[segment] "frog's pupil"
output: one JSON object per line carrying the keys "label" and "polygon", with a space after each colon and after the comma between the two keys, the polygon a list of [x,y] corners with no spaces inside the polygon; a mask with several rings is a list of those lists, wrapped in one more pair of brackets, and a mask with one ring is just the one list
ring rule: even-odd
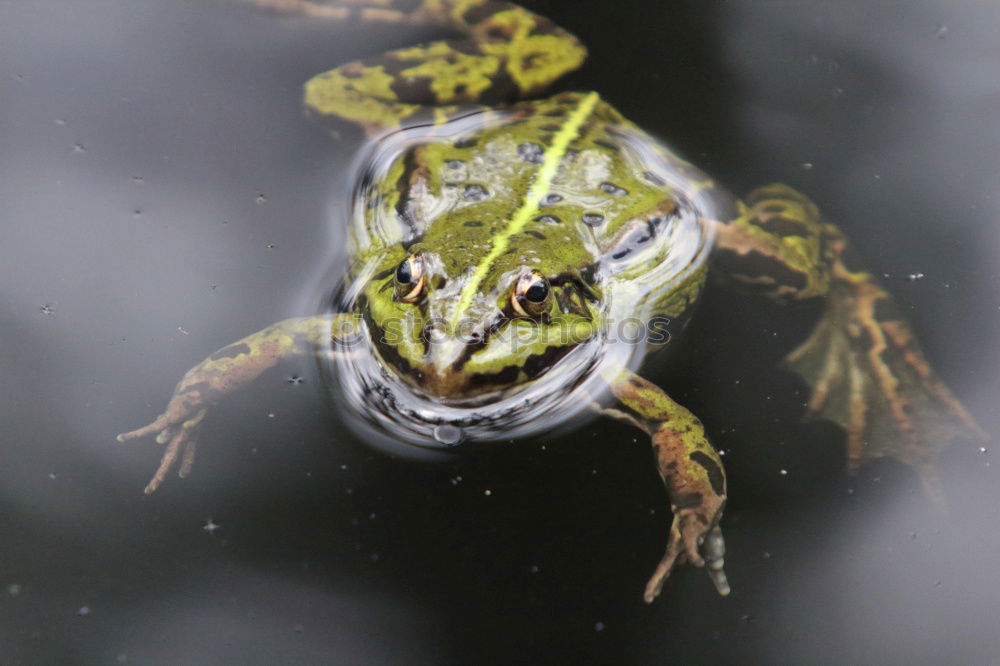
{"label": "frog's pupil", "polygon": [[396,271],[396,279],[401,284],[409,284],[412,280],[412,274],[408,259],[407,259],[400,263]]}
{"label": "frog's pupil", "polygon": [[540,303],[544,301],[548,294],[548,284],[540,279],[531,285],[525,292],[525,298],[532,303]]}

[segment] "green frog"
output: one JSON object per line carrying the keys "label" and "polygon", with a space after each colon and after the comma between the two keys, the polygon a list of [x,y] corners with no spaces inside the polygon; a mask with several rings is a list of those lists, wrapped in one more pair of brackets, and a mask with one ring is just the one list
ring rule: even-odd
{"label": "green frog", "polygon": [[672,570],[684,563],[705,568],[718,593],[729,594],[720,524],[727,497],[725,470],[699,419],[639,373],[643,360],[681,331],[707,280],[785,303],[822,298],[826,307],[813,332],[785,361],[809,386],[808,414],[837,422],[846,432],[847,466],[852,470],[873,457],[892,456],[913,467],[932,496],[941,497],[934,466],[937,453],[956,435],[982,435],[972,417],[934,374],[892,298],[857,258],[845,235],[805,196],[782,184],[766,185],[739,199],[633,124],[594,92],[568,92],[537,99],[553,82],[581,65],[587,52],[578,39],[549,20],[512,3],[486,0],[250,0],[261,7],[337,21],[435,25],[456,36],[344,64],[305,83],[304,103],[309,116],[334,134],[356,126],[372,138],[360,167],[348,226],[349,262],[334,312],[282,321],[218,350],[185,374],[164,411],[152,424],[118,436],[120,442],[152,435],[167,449],[145,492],[152,493],[175,467],[184,478],[194,462],[198,429],[211,405],[292,354],[316,354],[330,359],[347,404],[373,429],[421,447],[517,437],[578,422],[586,409],[618,418],[646,433],[673,513],[664,554],[644,590],[647,603],[656,598]]}

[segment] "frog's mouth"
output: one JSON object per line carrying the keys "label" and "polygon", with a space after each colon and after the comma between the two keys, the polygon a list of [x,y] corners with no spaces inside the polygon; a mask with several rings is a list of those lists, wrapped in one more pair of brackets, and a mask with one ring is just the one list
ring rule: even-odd
{"label": "frog's mouth", "polygon": [[[535,352],[508,358],[509,362],[475,366],[469,362],[476,353],[485,349],[492,341],[489,335],[471,339],[442,338],[435,340],[433,334],[426,335],[424,360],[412,362],[401,355],[395,346],[387,343],[383,331],[373,322],[369,321],[371,345],[381,365],[412,389],[427,397],[450,405],[464,407],[477,406],[500,400],[526,386],[554,367],[582,341],[541,346]],[[495,331],[501,330],[510,322],[502,321],[491,327]]]}
{"label": "frog's mouth", "polygon": [[[582,342],[555,347],[547,352],[528,356],[525,362],[500,368],[494,373],[468,373],[460,371],[438,375],[403,358],[392,345],[376,343],[377,335],[371,335],[371,344],[361,345],[350,353],[335,356],[340,391],[334,394],[347,409],[343,413],[352,427],[359,425],[367,441],[404,455],[451,448],[460,443],[505,440],[528,436],[579,421],[571,418],[599,400],[604,389],[599,368],[607,363],[620,364],[628,360],[616,358],[604,335],[596,335]],[[399,449],[399,442],[411,445]]]}

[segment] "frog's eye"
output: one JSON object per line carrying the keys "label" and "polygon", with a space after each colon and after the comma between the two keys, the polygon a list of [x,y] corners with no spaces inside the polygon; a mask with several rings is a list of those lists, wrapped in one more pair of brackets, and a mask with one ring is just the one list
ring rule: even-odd
{"label": "frog's eye", "polygon": [[396,293],[399,300],[409,303],[414,303],[418,301],[423,293],[426,282],[423,262],[420,255],[412,255],[404,259],[398,266],[395,272]]}
{"label": "frog's eye", "polygon": [[511,296],[511,307],[517,315],[523,317],[534,317],[548,310],[551,290],[545,277],[536,271],[530,271],[521,277],[516,284]]}

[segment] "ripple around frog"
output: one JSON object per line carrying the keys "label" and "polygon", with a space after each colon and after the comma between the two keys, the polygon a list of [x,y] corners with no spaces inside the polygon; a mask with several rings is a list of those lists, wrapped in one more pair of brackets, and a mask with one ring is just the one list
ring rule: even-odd
{"label": "ripple around frog", "polygon": [[[655,156],[660,154],[650,137],[637,133],[627,139],[627,145],[646,166],[657,166],[655,176],[672,186],[680,207],[657,234],[653,250],[660,261],[644,267],[639,275],[609,261],[600,270],[603,326],[534,380],[500,391],[462,399],[444,399],[421,392],[382,364],[374,348],[366,323],[350,345],[321,361],[321,373],[331,387],[345,421],[367,441],[403,455],[433,455],[468,443],[519,439],[555,429],[579,426],[591,406],[607,401],[607,389],[602,374],[618,368],[636,369],[650,350],[651,336],[625,336],[623,324],[630,321],[650,332],[656,299],[673,293],[677,285],[705,266],[714,230],[702,220],[713,217],[713,203],[704,193],[684,190],[691,178],[672,164]],[[353,250],[366,247],[374,235],[384,242],[400,242],[387,227],[366,228],[365,209],[370,196],[369,184],[384,177],[393,160],[409,147],[430,140],[452,141],[476,132],[487,122],[504,122],[505,113],[493,111],[488,113],[473,112],[439,126],[419,126],[395,131],[368,143],[352,172],[362,174],[355,187],[351,216]],[[332,312],[356,312],[363,285],[373,273],[370,266],[354,266],[326,302],[332,304]],[[669,327],[658,332],[677,333]]]}

